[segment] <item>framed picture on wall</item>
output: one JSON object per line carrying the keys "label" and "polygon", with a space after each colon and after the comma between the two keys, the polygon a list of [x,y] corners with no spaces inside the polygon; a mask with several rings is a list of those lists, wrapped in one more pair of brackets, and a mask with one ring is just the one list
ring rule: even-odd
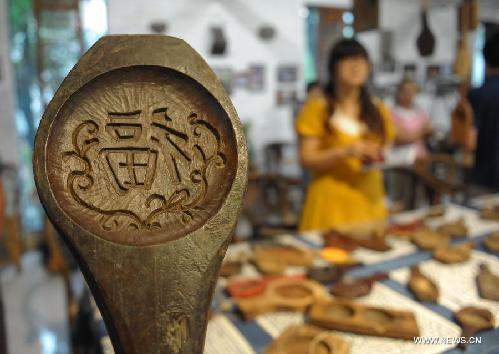
{"label": "framed picture on wall", "polygon": [[212,67],[213,70],[221,82],[224,87],[226,91],[229,95],[232,93],[233,75],[232,69],[229,67]]}
{"label": "framed picture on wall", "polygon": [[440,64],[440,75],[443,76],[449,76],[453,75],[454,71],[453,64],[450,63]]}
{"label": "framed picture on wall", "polygon": [[389,61],[385,61],[381,62],[377,65],[378,69],[379,72],[384,73],[395,73],[396,71],[397,66],[395,60],[391,60]]}
{"label": "framed picture on wall", "polygon": [[279,83],[295,83],[297,80],[298,73],[298,69],[296,65],[279,65],[277,69],[277,79]]}
{"label": "framed picture on wall", "polygon": [[441,69],[441,65],[437,64],[438,65],[430,64],[426,66],[426,80],[435,80],[440,74]]}
{"label": "framed picture on wall", "polygon": [[415,63],[408,63],[403,66],[403,77],[408,79],[412,79],[415,80],[417,71],[417,67]]}
{"label": "framed picture on wall", "polygon": [[263,64],[254,64],[249,66],[247,74],[247,86],[248,90],[253,91],[263,91],[265,88],[265,68]]}
{"label": "framed picture on wall", "polygon": [[297,94],[296,90],[277,90],[276,93],[276,104],[279,106],[289,105],[294,104],[297,100]]}
{"label": "framed picture on wall", "polygon": [[242,89],[246,89],[248,85],[248,72],[246,71],[241,71],[233,74],[233,84],[234,88]]}

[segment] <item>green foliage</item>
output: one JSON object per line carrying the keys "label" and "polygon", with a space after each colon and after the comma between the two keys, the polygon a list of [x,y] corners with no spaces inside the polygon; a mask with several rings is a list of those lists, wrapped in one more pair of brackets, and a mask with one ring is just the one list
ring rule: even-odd
{"label": "green foliage", "polygon": [[9,14],[11,31],[12,36],[17,33],[22,32],[27,28],[28,22],[32,20],[33,16],[33,0],[9,0],[8,6],[9,10]]}

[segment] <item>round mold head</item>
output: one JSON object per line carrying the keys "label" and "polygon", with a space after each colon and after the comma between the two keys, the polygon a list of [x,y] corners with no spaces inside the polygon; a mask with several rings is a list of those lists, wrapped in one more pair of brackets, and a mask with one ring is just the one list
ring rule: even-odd
{"label": "round mold head", "polygon": [[145,246],[163,243],[186,235],[204,225],[221,207],[231,189],[237,169],[237,143],[228,114],[206,88],[187,75],[165,67],[138,65],[111,70],[92,79],[73,93],[59,109],[50,127],[45,147],[45,160],[48,182],[56,203],[73,222],[92,234],[107,241],[126,245]]}

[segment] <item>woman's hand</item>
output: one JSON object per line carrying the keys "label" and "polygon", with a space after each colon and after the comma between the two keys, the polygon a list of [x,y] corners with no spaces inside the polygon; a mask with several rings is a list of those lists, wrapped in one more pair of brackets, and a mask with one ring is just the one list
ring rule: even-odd
{"label": "woman's hand", "polygon": [[299,148],[301,165],[305,168],[320,173],[330,171],[338,162],[342,161],[346,158],[357,158],[363,162],[372,162],[382,160],[383,154],[382,155],[383,148],[380,144],[367,140],[360,141],[349,146],[333,147],[322,149],[319,138],[306,138],[304,137],[300,139],[300,146]]}
{"label": "woman's hand", "polygon": [[351,157],[355,157],[368,162],[377,161],[381,160],[383,155],[382,151],[382,147],[380,144],[370,141],[359,141],[349,147],[349,154]]}
{"label": "woman's hand", "polygon": [[361,148],[354,148],[350,146],[332,147],[324,149],[321,145],[321,139],[316,137],[301,137],[300,139],[299,150],[300,162],[303,168],[319,173],[328,172],[339,162],[349,157],[353,157]]}

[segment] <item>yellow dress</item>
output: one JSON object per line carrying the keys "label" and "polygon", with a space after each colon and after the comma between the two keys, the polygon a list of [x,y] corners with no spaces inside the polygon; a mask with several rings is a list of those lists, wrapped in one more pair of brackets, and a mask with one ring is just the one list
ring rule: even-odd
{"label": "yellow dress", "polygon": [[[329,172],[315,175],[308,188],[299,228],[300,231],[329,229],[335,226],[367,222],[385,218],[387,214],[384,201],[383,173],[378,170],[363,170],[361,161],[357,158],[343,158]],[[325,149],[332,147],[348,146],[362,139],[362,135],[349,132],[341,129],[331,122],[327,115],[327,103],[325,98],[316,98],[306,102],[296,120],[296,131],[302,137],[317,137],[321,139],[321,146]],[[389,109],[379,100],[373,100],[384,122],[387,143],[394,139],[395,131],[390,116]],[[326,129],[326,121],[328,121],[330,129]]]}

